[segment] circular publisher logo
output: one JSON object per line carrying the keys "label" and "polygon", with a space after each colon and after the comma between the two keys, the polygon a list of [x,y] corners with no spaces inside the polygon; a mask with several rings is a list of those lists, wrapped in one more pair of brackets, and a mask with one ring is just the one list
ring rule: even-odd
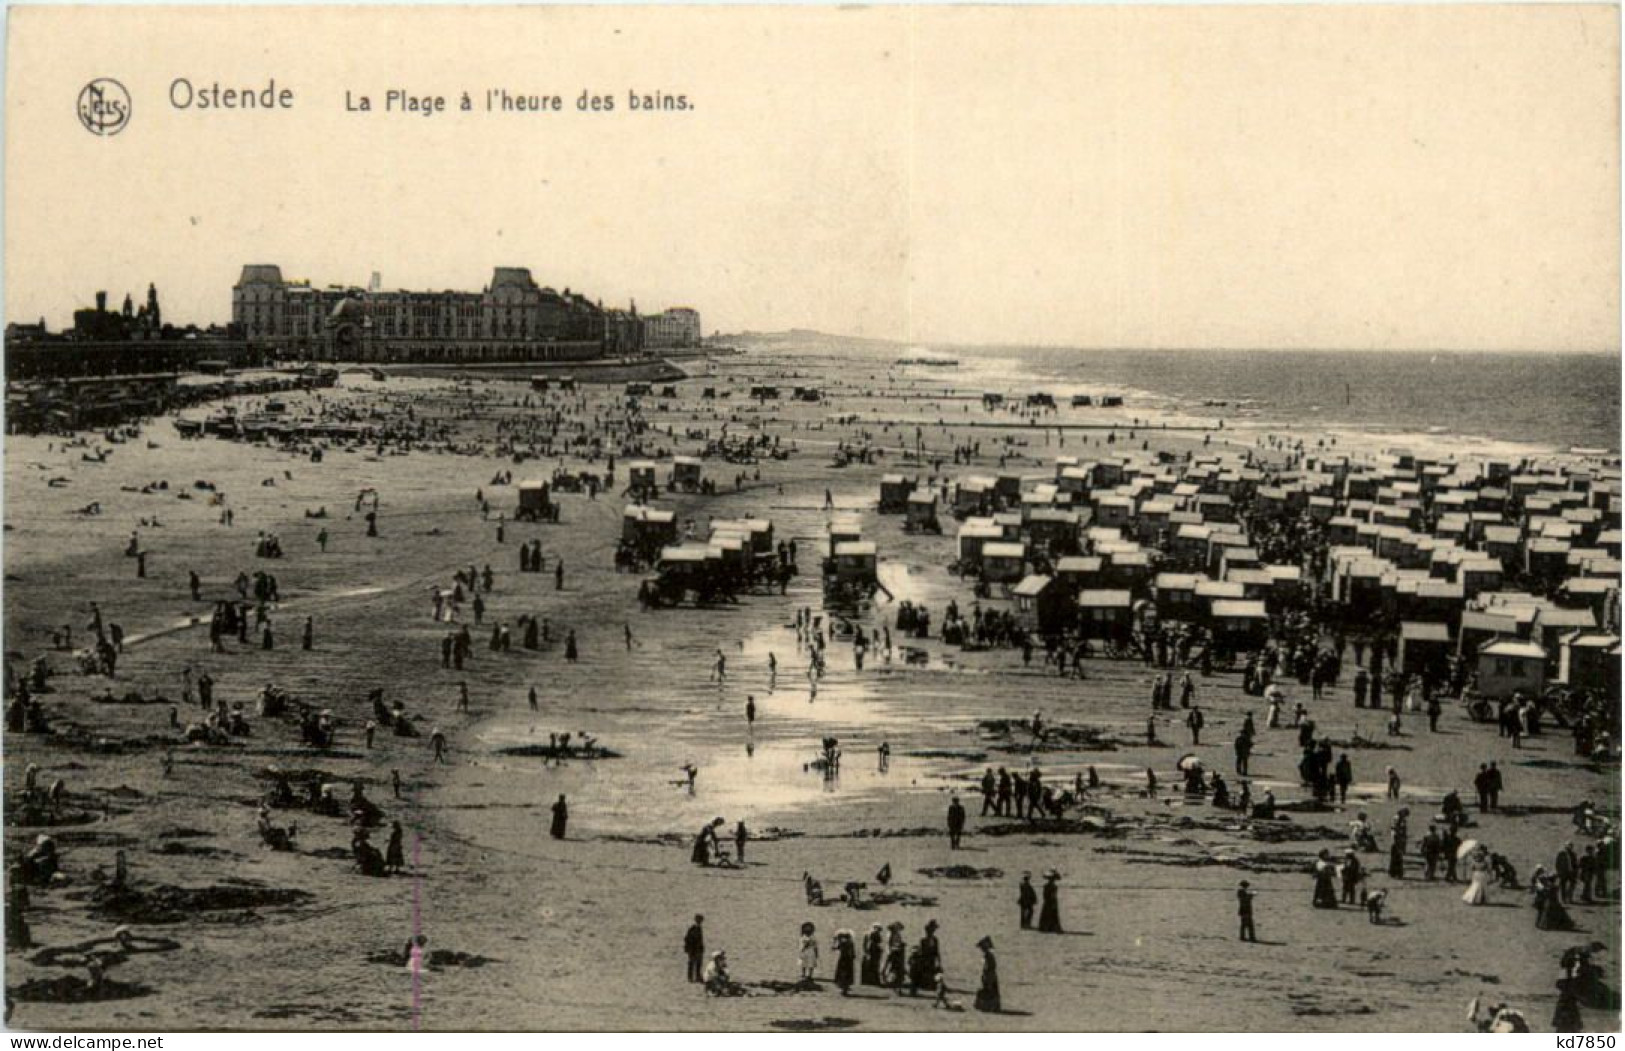
{"label": "circular publisher logo", "polygon": [[99,136],[110,136],[118,133],[127,125],[131,114],[131,101],[128,93],[121,83],[111,78],[98,78],[88,83],[79,93],[77,107],[79,120],[88,131]]}

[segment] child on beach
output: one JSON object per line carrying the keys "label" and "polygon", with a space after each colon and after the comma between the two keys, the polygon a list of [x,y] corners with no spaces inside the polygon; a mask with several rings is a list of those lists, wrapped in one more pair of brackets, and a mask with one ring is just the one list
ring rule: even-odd
{"label": "child on beach", "polygon": [[800,979],[805,982],[813,982],[818,963],[819,953],[815,932],[815,925],[809,921],[802,923],[799,954]]}

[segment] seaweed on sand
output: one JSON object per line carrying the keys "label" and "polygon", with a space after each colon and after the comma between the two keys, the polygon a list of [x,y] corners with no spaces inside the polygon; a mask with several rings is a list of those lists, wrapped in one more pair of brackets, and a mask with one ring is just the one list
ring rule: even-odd
{"label": "seaweed on sand", "polygon": [[1001,750],[1040,751],[1085,750],[1098,751],[1115,751],[1125,743],[1100,727],[1069,723],[1056,723],[1043,726],[1043,738],[1034,744],[1030,722],[1026,720],[986,719],[978,721],[977,728],[983,735],[1003,739],[1007,742],[993,746]]}
{"label": "seaweed on sand", "polygon": [[861,1024],[855,1019],[825,1016],[818,1019],[778,1019],[770,1021],[769,1025],[774,1028],[794,1032],[806,1032],[853,1028]]}
{"label": "seaweed on sand", "polygon": [[1003,870],[996,868],[980,868],[958,864],[946,866],[938,866],[918,869],[919,874],[929,877],[955,879],[995,879],[1002,878],[1004,874]]}
{"label": "seaweed on sand", "polygon": [[70,974],[46,978],[32,978],[9,990],[11,997],[20,1002],[86,1003],[135,998],[151,994],[153,989],[138,983],[128,983],[106,978],[95,984],[77,975]]}
{"label": "seaweed on sand", "polygon": [[292,888],[219,884],[193,889],[160,884],[149,889],[117,888],[107,885],[97,887],[91,894],[91,910],[99,915],[122,922],[159,924],[177,923],[196,918],[198,914],[232,912],[247,913],[236,918],[244,921],[253,918],[252,909],[267,907],[291,907],[303,904],[314,897],[308,892]]}

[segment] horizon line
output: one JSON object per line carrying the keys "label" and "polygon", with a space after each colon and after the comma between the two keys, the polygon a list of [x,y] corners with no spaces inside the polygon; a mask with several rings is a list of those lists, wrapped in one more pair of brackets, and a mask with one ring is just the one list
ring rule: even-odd
{"label": "horizon line", "polygon": [[1525,348],[1368,347],[1335,346],[1311,347],[1176,346],[1166,345],[1151,346],[1109,345],[1044,341],[1020,342],[944,341],[858,335],[801,327],[778,329],[744,329],[732,332],[719,331],[708,339],[805,336],[918,349],[924,351],[940,349],[971,350],[1074,350],[1086,352],[1177,353],[1212,352],[1239,353],[1385,353],[1408,354],[1489,354],[1621,356],[1622,347],[1594,349],[1580,348],[1529,349]]}

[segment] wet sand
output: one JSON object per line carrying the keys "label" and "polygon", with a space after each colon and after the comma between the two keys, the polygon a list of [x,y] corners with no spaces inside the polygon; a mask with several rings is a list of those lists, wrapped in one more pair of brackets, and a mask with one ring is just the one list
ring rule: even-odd
{"label": "wet sand", "polygon": [[[697,449],[685,430],[762,427],[797,446],[790,458],[743,468],[707,459],[718,494],[661,499],[684,518],[763,516],[800,545],[800,572],[786,595],[752,594],[725,608],[640,611],[636,575],[613,571],[623,499],[565,494],[560,526],[513,523],[514,489],[486,485],[497,470],[544,477],[554,464],[442,453],[331,451],[321,464],[272,447],[180,438],[161,420],[99,465],[43,436],[7,439],[6,648],[31,660],[66,621],[82,642],[91,600],[128,633],[114,691],[180,698],[182,666],[210,670],[217,695],[248,707],[268,681],[336,714],[340,738],[324,753],[300,745],[295,725],[256,718],[253,735],[230,747],[174,746],[174,776],[161,776],[170,705],[94,703],[106,680],[75,675],[70,654],[53,652],[52,736],[7,734],[7,791],[16,794],[29,761],[47,784],[61,776],[86,823],[52,829],[64,854],[65,882],[34,894],[27,921],[44,947],[104,936],[120,921],[180,946],[134,956],[109,973],[142,992],[94,1003],[18,1002],[12,1025],[45,1028],[375,1028],[1459,1030],[1472,995],[1510,1002],[1546,1029],[1561,951],[1595,938],[1617,975],[1618,903],[1573,908],[1579,932],[1536,932],[1526,893],[1492,892],[1493,907],[1465,907],[1458,887],[1375,876],[1396,922],[1373,927],[1361,909],[1311,910],[1307,866],[1321,846],[1340,850],[1355,810],[1366,809],[1386,843],[1385,766],[1401,770],[1416,840],[1448,787],[1469,798],[1476,764],[1494,758],[1506,771],[1505,809],[1468,830],[1528,874],[1568,838],[1568,810],[1578,799],[1616,800],[1618,775],[1575,760],[1565,736],[1534,739],[1519,751],[1450,707],[1437,733],[1350,752],[1358,782],[1346,809],[1290,816],[1294,839],[1169,795],[1177,757],[1194,749],[1228,772],[1230,740],[1247,710],[1263,726],[1263,706],[1227,674],[1199,682],[1209,744],[1190,750],[1183,726],[1166,724],[1159,749],[1142,744],[1151,670],[1134,662],[1091,660],[1082,683],[1023,668],[1018,651],[963,652],[929,639],[924,667],[872,656],[861,673],[838,644],[814,699],[792,627],[796,608],[823,606],[817,568],[825,489],[880,547],[881,577],[898,600],[970,606],[970,587],[948,573],[954,534],[911,536],[874,508],[880,474],[904,469],[902,449],[980,440],[983,457],[947,474],[995,472],[998,440],[1009,437],[1024,476],[1049,476],[1054,458],[1122,448],[1201,449],[1205,431],[1126,427],[1136,410],[1062,410],[1045,421],[1112,430],[1056,431],[935,394],[954,384],[940,369],[854,370],[848,360],[765,364],[747,355],[720,359],[645,412],[679,453]],[[833,931],[901,920],[911,942],[935,917],[958,1013],[873,990],[774,991],[795,977],[797,926],[817,922],[827,979]],[[406,826],[409,874],[376,880],[354,874],[345,822],[296,810],[298,852],[277,854],[259,845],[254,810],[271,764],[365,782],[369,797]],[[987,765],[1022,769],[1035,760],[1052,784],[1094,764],[1108,787],[1066,822],[981,818],[973,781]],[[227,597],[239,569],[278,576],[277,648],[208,653],[208,603],[189,600],[187,569],[204,577],[203,598]],[[429,593],[467,564],[492,565],[497,580],[466,671],[442,670]],[[524,382],[349,378],[327,397],[364,405],[412,391],[421,414],[480,400],[487,421],[528,390]],[[683,980],[682,934],[694,912],[754,996],[711,1000]],[[117,914],[95,892],[124,848],[135,888],[234,889],[176,910]],[[360,739],[373,687],[449,735],[451,764],[434,765],[425,738]],[[1033,713],[1098,732],[1111,749],[1029,748],[978,724]],[[1059,868],[1066,936],[1017,930],[1016,879]],[[714,815],[755,831],[743,870],[699,869],[688,863],[691,836]],[[556,639],[574,628],[583,654],[487,650],[488,625],[527,614],[548,618]],[[1297,800],[1295,733],[1265,730],[1253,760],[1254,790]],[[809,870],[831,895],[888,865],[894,902],[871,909],[805,905],[800,874]],[[1354,709],[1346,680],[1310,711],[1332,738],[1381,737],[1379,718]],[[507,752],[564,731],[591,734],[620,757],[558,764]],[[982,934],[997,942],[1006,1014],[972,1012]],[[824,387],[828,401],[752,403],[744,391],[767,376]],[[449,958],[418,979],[389,957],[417,930]],[[1236,942],[1234,884],[1246,877],[1258,891],[1258,946]],[[831,466],[835,445],[867,431],[889,454],[873,465]],[[31,952],[7,955],[7,987],[69,973]],[[950,851],[942,821],[949,791],[960,790],[972,816],[964,850]],[[805,769],[824,735],[839,736],[846,756],[837,782]],[[129,532],[155,513],[147,580],[122,553]],[[351,502],[365,486],[381,493],[380,538],[369,540]],[[572,805],[568,839],[548,838],[548,804],[563,791]],[[549,572],[517,573],[519,542],[540,537]],[[227,492],[236,525],[220,526],[196,479]],[[258,529],[280,534],[286,558],[253,558]],[[621,401],[618,387],[587,388],[587,415]],[[42,829],[6,824],[13,857]],[[895,604],[883,601],[860,620],[895,625]],[[1139,792],[1151,765],[1166,793],[1150,801]],[[297,647],[304,616],[315,617],[314,651]],[[1618,1029],[1618,1014],[1585,1013],[1589,1028]],[[973,879],[927,873],[955,864],[985,871]],[[710,681],[715,649],[728,655],[727,680]],[[1251,447],[1250,432],[1213,433],[1213,441]],[[693,796],[679,783],[684,762],[700,767]],[[454,711],[459,681],[469,683],[472,712]],[[404,799],[390,799],[390,769],[405,779]],[[701,401],[704,386],[734,391],[729,400]],[[567,586],[555,591],[551,567],[562,556]],[[753,732],[743,718],[747,694],[759,704]],[[505,543],[496,543],[496,512],[509,512]],[[893,757],[881,773],[874,749],[884,739]],[[124,492],[163,478],[168,491]],[[73,513],[97,499],[102,516]]]}

